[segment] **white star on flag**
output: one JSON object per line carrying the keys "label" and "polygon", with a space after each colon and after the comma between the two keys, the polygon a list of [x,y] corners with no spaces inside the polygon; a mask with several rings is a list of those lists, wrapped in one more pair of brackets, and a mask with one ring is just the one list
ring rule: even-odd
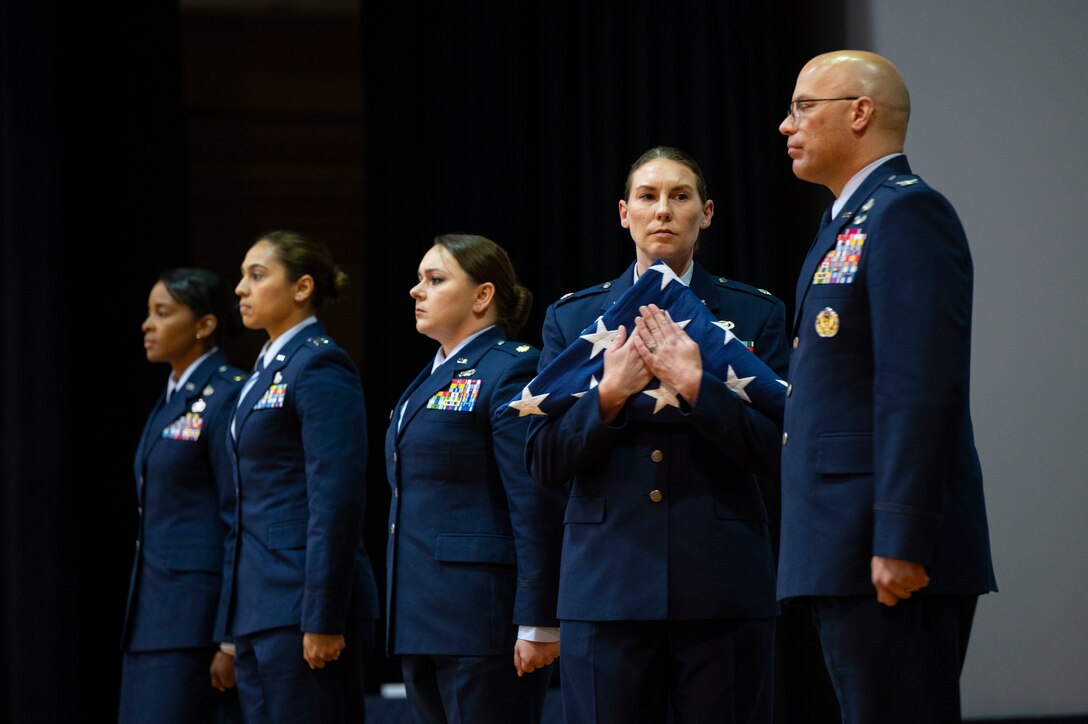
{"label": "white star on flag", "polygon": [[[591,375],[589,390],[594,389],[599,383],[596,379],[595,375]],[[571,393],[573,397],[580,398],[587,394],[588,390],[575,393]]]}
{"label": "white star on flag", "polygon": [[680,279],[670,267],[665,264],[655,264],[646,271],[656,271],[662,274],[662,277],[660,289],[664,290],[671,281],[680,281]]}
{"label": "white star on flag", "polygon": [[658,388],[642,391],[643,394],[655,399],[655,404],[653,414],[657,414],[661,410],[668,406],[679,408],[678,392],[663,383]]}
{"label": "white star on flag", "polygon": [[509,406],[519,411],[519,417],[532,414],[537,415],[546,415],[546,413],[540,409],[540,404],[548,397],[550,393],[544,393],[540,395],[532,395],[528,386],[523,389],[521,399],[510,402]]}
{"label": "white star on flag", "polygon": [[722,329],[725,333],[724,344],[729,344],[734,338],[735,340],[735,335],[731,332],[728,326],[726,326],[729,322],[719,320],[712,323]]}
{"label": "white star on flag", "polygon": [[725,383],[728,388],[744,401],[751,403],[751,400],[745,389],[756,377],[754,376],[739,378],[736,374],[731,364],[727,369],[727,379]]}
{"label": "white star on flag", "polygon": [[587,334],[581,335],[580,338],[592,343],[593,347],[590,356],[590,360],[603,350],[608,349],[615,340],[618,333],[618,329],[609,331],[603,321],[603,316],[597,319],[597,328],[595,332]]}

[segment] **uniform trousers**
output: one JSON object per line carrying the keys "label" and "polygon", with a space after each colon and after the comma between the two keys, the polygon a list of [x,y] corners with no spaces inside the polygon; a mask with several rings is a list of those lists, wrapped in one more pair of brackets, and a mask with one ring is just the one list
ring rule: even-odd
{"label": "uniform trousers", "polygon": [[843,724],[903,724],[952,723],[961,721],[959,681],[977,601],[977,595],[916,595],[891,607],[879,603],[875,595],[840,597],[815,597],[803,600],[811,607],[819,632],[825,662],[840,705]]}
{"label": "uniform trousers", "polygon": [[540,724],[544,700],[554,667],[548,666],[518,678],[513,661],[513,646],[509,656],[469,656],[403,655],[401,661],[409,708],[416,724]]}
{"label": "uniform trousers", "polygon": [[365,697],[363,669],[372,652],[374,639],[374,621],[350,621],[345,635],[346,645],[337,660],[329,662],[322,669],[312,669],[303,657],[303,632],[297,627],[282,627],[235,637],[236,649],[235,669],[242,709],[246,724],[336,723],[349,722],[355,724],[365,720]]}
{"label": "uniform trousers", "polygon": [[644,621],[562,621],[562,653],[560,657],[563,705],[566,724],[664,723],[670,710],[674,724],[770,724],[773,712],[773,674],[774,618],[755,619]]}

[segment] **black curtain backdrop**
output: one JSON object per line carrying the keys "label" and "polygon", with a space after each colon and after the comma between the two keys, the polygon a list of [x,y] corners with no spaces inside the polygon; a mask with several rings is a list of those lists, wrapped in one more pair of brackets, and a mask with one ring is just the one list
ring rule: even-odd
{"label": "black curtain backdrop", "polygon": [[0,2],[0,210],[3,347],[0,353],[0,437],[3,477],[0,563],[3,657],[0,667],[0,720],[14,722],[74,722],[115,718],[119,664],[119,633],[135,533],[132,455],[145,416],[162,386],[166,372],[145,362],[139,326],[145,316],[147,293],[162,267],[191,262],[187,234],[177,3],[154,0],[84,4],[42,0],[34,3]]}
{"label": "black curtain backdrop", "polygon": [[[435,235],[451,231],[482,233],[506,246],[537,303],[522,338],[537,345],[545,306],[562,294],[616,276],[634,258],[630,237],[619,227],[616,208],[628,166],[645,148],[668,143],[689,150],[703,165],[717,209],[712,226],[702,238],[700,259],[709,270],[771,290],[791,305],[794,279],[827,195],[792,178],[778,127],[798,69],[809,56],[841,45],[842,5],[807,1],[761,7],[751,3],[578,3],[567,1],[538,4],[462,3],[442,8],[364,2],[362,19],[366,160],[366,252],[363,376],[370,420],[367,541],[383,588],[387,488],[381,449],[389,412],[401,390],[433,354],[434,344],[414,333],[409,296],[418,261]],[[135,531],[132,455],[144,418],[165,379],[165,369],[145,363],[139,333],[148,290],[163,267],[194,263],[189,222],[177,3],[159,0],[88,4],[0,2],[0,472],[0,637],[0,722],[75,722],[114,717],[119,673],[119,635]],[[810,642],[785,619],[781,721],[820,721],[819,661]],[[379,650],[371,664],[371,687],[400,676]]]}

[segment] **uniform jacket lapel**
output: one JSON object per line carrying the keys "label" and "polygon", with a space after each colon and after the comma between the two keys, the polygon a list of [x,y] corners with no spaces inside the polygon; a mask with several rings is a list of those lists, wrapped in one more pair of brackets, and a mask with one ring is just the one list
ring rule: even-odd
{"label": "uniform jacket lapel", "polygon": [[836,217],[819,233],[802,266],[795,294],[796,301],[793,325],[795,329],[800,318],[804,300],[811,286],[812,278],[825,255],[834,248],[839,234],[848,226],[858,214],[859,209],[882,183],[887,180],[889,174],[911,174],[909,165],[905,156],[898,156],[889,160],[875,169],[855,191]]}
{"label": "uniform jacket lapel", "polygon": [[281,373],[282,380],[282,371],[289,363],[293,354],[313,337],[325,335],[325,328],[320,321],[302,328],[273,358],[261,372],[256,381],[248,392],[236,411],[234,423],[234,445],[241,436],[241,430],[245,423],[253,412],[256,404],[271,385],[275,384],[277,373]]}
{"label": "uniform jacket lapel", "polygon": [[450,359],[448,359],[432,373],[427,375],[429,364],[417,378],[419,385],[402,397],[394,411],[393,423],[395,424],[401,407],[407,399],[407,406],[397,432],[398,438],[408,426],[417,413],[425,407],[427,402],[433,395],[449,386],[451,382],[459,373],[472,370],[483,355],[497,340],[504,338],[500,328],[495,327],[480,335]]}

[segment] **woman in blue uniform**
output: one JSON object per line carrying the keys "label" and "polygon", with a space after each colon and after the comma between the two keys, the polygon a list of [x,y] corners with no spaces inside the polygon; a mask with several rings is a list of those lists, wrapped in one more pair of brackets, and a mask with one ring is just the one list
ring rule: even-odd
{"label": "woman in blue uniform", "polygon": [[231,579],[229,625],[236,644],[235,666],[243,712],[248,722],[359,722],[364,716],[363,668],[371,651],[378,606],[376,587],[362,537],[365,494],[366,432],[363,392],[357,369],[348,354],[329,337],[315,315],[325,302],[337,298],[347,279],[324,246],[296,232],[278,231],[265,235],[247,251],[236,290],[244,326],[265,331],[269,336],[241,393],[230,432],[234,456],[234,479],[238,498],[235,552]]}
{"label": "woman in blue uniform", "polygon": [[498,407],[516,397],[535,373],[539,352],[513,339],[529,313],[532,295],[519,283],[505,250],[480,235],[440,235],[419,264],[418,283],[411,289],[417,330],[441,345],[434,356],[400,398],[392,413],[386,440],[386,466],[392,492],[387,559],[388,652],[400,656],[410,711],[417,723],[473,722],[503,724],[539,721],[552,669],[546,667],[560,654],[555,613],[563,492],[538,487],[523,468],[527,417],[492,418]]}
{"label": "woman in blue uniform", "polygon": [[[768,518],[755,475],[776,473],[781,442],[779,425],[741,400],[727,385],[727,372],[704,369],[698,345],[663,311],[649,305],[631,328],[620,325],[616,339],[604,352],[603,375],[598,384],[557,417],[534,418],[528,449],[531,472],[544,485],[572,484],[565,518],[558,614],[563,624],[563,702],[566,722],[665,722],[668,708],[677,722],[757,723],[771,721],[771,662],[775,616],[774,573]],[[693,158],[679,149],[659,146],[646,152],[632,164],[619,205],[619,222],[632,236],[636,260],[615,279],[565,296],[547,308],[541,365],[548,364],[609,308],[655,260],[663,261],[731,332],[781,376],[787,360],[784,305],[768,293],[707,272],[694,258],[699,233],[710,225],[714,211],[701,170]],[[629,415],[630,404],[654,377],[677,393],[684,422],[652,422]]]}
{"label": "woman in blue uniform", "polygon": [[202,269],[180,268],[164,272],[149,292],[147,316],[142,325],[147,360],[171,366],[167,385],[148,418],[135,458],[137,508],[139,515],[135,557],[123,631],[123,662],[119,722],[211,722],[236,718],[237,696],[227,690],[234,686],[231,656],[218,649],[225,637],[219,613],[225,560],[224,544],[234,511],[234,492],[226,433],[243,377],[241,371],[229,365],[215,341],[221,336],[237,334],[241,327],[230,289],[217,275]]}

